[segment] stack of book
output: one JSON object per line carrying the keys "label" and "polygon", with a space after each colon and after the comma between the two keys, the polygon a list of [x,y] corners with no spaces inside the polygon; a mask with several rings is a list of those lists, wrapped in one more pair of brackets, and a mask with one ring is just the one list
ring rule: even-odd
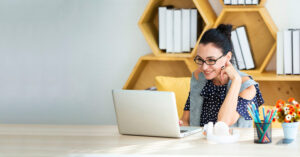
{"label": "stack of book", "polygon": [[300,29],[289,29],[279,32],[277,32],[277,45],[276,64],[277,64],[276,71],[277,74],[300,74],[300,63],[299,65],[300,59],[300,33]]}
{"label": "stack of book", "polygon": [[259,0],[224,0],[224,4],[227,5],[258,5],[259,4]]}
{"label": "stack of book", "polygon": [[231,32],[231,39],[234,51],[236,63],[237,63],[238,69],[242,70],[247,69],[247,70],[250,69],[256,68],[255,67],[254,63],[250,46],[246,31],[246,28],[243,26],[237,28]]}
{"label": "stack of book", "polygon": [[190,52],[192,47],[193,48],[194,48],[196,44],[197,40],[197,18],[198,14],[197,9],[170,9],[166,7],[159,7],[158,11],[159,19],[159,48],[162,50],[166,50],[167,53],[173,53]]}

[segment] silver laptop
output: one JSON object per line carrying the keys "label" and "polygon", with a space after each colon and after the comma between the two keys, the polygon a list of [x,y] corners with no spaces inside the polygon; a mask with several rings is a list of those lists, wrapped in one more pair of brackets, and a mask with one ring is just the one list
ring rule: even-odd
{"label": "silver laptop", "polygon": [[112,91],[114,103],[118,126],[119,132],[120,134],[135,135],[151,136],[172,137],[183,137],[195,133],[199,132],[203,129],[199,127],[180,127],[176,104],[175,94],[172,92],[152,91],[142,90],[123,90],[114,90]]}

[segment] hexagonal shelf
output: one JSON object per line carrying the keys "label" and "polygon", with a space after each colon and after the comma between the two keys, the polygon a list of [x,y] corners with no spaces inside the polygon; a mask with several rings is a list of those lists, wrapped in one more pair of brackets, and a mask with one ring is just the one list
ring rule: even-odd
{"label": "hexagonal shelf", "polygon": [[300,85],[299,80],[292,81],[288,81],[280,80],[279,81],[275,80],[276,81],[273,80],[269,81],[258,81],[259,83],[260,89],[262,93],[265,103],[265,104],[270,105],[275,105],[277,100],[279,99],[288,100],[288,98],[293,97],[298,101],[300,100],[300,93],[298,92],[300,89]]}
{"label": "hexagonal shelf", "polygon": [[255,69],[251,70],[243,70],[244,72],[249,73],[262,73],[269,62],[276,48],[276,34],[278,29],[272,20],[270,16],[265,8],[261,8],[255,7],[257,8],[223,8],[222,12],[215,23],[215,27],[222,23],[227,24],[232,24],[235,28],[239,26],[245,26],[246,28],[249,41],[255,65]]}
{"label": "hexagonal shelf", "polygon": [[163,76],[184,77],[191,77],[193,71],[197,69],[197,65],[193,62],[193,60],[189,58],[169,57],[156,57],[152,54],[151,54],[141,57],[135,66],[132,72],[123,88],[124,89],[135,89],[139,90],[142,89],[146,89],[155,85],[155,76]]}
{"label": "hexagonal shelf", "polygon": [[223,7],[223,8],[227,7],[234,8],[241,8],[239,7],[247,8],[260,7],[264,7],[265,6],[266,0],[260,0],[258,5],[226,5],[224,4],[224,0],[219,0]]}
{"label": "hexagonal shelf", "polygon": [[[216,19],[216,15],[209,3],[208,0],[150,0],[150,1],[143,14],[140,19],[138,24],[147,41],[155,56],[159,56],[180,57],[194,57],[196,53],[196,49],[201,37],[202,33],[206,30],[212,27],[214,22]],[[189,54],[189,52],[181,53],[168,53],[164,50],[159,49],[158,42],[158,6],[173,6],[173,8],[197,8],[198,12],[198,35],[197,33],[198,38],[197,43],[194,49],[193,48]]]}

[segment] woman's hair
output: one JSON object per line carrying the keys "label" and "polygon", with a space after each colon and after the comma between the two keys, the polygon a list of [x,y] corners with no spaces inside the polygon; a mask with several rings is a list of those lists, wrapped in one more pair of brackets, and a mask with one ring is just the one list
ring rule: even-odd
{"label": "woman's hair", "polygon": [[[214,45],[222,50],[223,55],[226,55],[230,50],[232,53],[232,59],[234,58],[233,45],[232,47],[231,37],[232,25],[228,24],[221,24],[216,28],[207,30],[203,35],[200,41],[200,43],[204,44],[213,43]],[[232,63],[232,60],[231,61]]]}

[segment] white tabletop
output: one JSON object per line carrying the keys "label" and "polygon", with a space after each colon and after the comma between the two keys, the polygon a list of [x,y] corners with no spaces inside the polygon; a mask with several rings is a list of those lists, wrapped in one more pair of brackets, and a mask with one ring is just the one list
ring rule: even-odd
{"label": "white tabletop", "polygon": [[82,157],[122,156],[182,156],[186,155],[191,156],[256,156],[270,157],[277,156],[285,157],[300,156],[300,132],[298,132],[298,140],[289,145],[283,144],[279,144],[283,137],[283,133],[282,129],[272,129],[272,144],[255,144],[253,141],[254,134],[253,129],[240,129],[241,136],[239,142],[231,144],[216,144],[208,142],[202,134],[198,133],[181,139],[171,138],[149,137],[121,135],[118,133],[117,126],[87,126],[43,125],[0,125],[0,156],[28,156],[32,157],[37,156],[61,157],[59,156]]}

